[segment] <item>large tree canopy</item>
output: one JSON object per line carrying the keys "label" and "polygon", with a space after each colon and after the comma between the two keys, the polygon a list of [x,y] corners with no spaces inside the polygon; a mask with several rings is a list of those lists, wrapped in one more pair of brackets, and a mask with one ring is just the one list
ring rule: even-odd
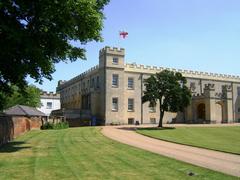
{"label": "large tree canopy", "polygon": [[41,103],[40,100],[40,96],[41,90],[36,87],[33,85],[29,85],[23,90],[25,91],[20,90],[17,86],[11,86],[12,94],[7,96],[1,96],[3,97],[2,101],[3,107],[0,109],[6,109],[13,106],[18,105],[25,105],[33,107],[40,107]]}
{"label": "large tree canopy", "polygon": [[145,80],[145,85],[146,89],[142,98],[142,102],[144,103],[149,101],[151,106],[155,107],[158,102],[159,104],[160,116],[159,123],[159,127],[162,127],[162,121],[164,116],[164,112],[166,111],[173,112],[183,111],[184,107],[188,106],[190,102],[191,98],[191,93],[187,86],[186,85],[187,82],[185,77],[183,77],[181,73],[165,70],[149,77],[149,78]]}
{"label": "large tree canopy", "polygon": [[90,41],[102,41],[101,33],[104,18],[103,11],[104,6],[110,1],[108,0],[1,0],[0,3],[0,92],[9,93],[11,85],[16,85],[21,88],[27,84],[25,79],[28,76],[41,83],[43,78],[51,80],[52,78],[51,74],[55,71],[54,64],[66,60],[74,61],[78,58],[85,59],[85,50],[80,47],[75,47],[69,42],[74,41],[79,41],[82,45]]}

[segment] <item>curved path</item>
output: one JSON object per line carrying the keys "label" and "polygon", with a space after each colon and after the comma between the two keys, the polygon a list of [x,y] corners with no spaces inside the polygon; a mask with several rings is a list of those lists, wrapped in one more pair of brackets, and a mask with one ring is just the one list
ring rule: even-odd
{"label": "curved path", "polygon": [[136,127],[130,126],[105,126],[102,130],[102,134],[112,139],[120,142],[126,144],[146,150],[159,154],[166,156],[182,161],[210,169],[217,171],[223,172],[223,173],[240,177],[240,155],[237,155],[226,153],[210,150],[199,148],[183,145],[168,142],[147,137],[139,134],[134,131]]}

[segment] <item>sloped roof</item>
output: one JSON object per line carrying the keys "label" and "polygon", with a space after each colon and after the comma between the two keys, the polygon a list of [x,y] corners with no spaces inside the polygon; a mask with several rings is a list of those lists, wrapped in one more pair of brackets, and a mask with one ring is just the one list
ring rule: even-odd
{"label": "sloped roof", "polygon": [[14,115],[29,116],[47,116],[42,112],[40,111],[35,108],[27,106],[21,105],[17,105],[15,106],[14,106],[4,111],[4,114],[9,115]]}

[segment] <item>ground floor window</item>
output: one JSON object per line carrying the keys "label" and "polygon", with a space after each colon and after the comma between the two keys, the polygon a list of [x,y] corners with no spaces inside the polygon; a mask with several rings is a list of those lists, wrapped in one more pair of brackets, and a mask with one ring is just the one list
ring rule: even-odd
{"label": "ground floor window", "polygon": [[134,118],[128,118],[128,124],[134,124]]}
{"label": "ground floor window", "polygon": [[128,111],[134,111],[134,99],[130,98],[128,100]]}
{"label": "ground floor window", "polygon": [[150,123],[152,124],[156,124],[156,118],[150,118]]}
{"label": "ground floor window", "polygon": [[112,111],[118,111],[118,98],[114,97],[116,98],[112,98]]}

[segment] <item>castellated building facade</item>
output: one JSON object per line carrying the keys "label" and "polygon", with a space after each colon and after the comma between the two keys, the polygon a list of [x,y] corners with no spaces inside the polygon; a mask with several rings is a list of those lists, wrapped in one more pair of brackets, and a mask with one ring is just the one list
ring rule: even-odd
{"label": "castellated building facade", "polygon": [[145,89],[144,80],[152,75],[165,69],[181,73],[187,80],[187,85],[190,89],[192,93],[192,97],[191,104],[182,112],[173,113],[169,112],[165,113],[163,123],[227,123],[240,122],[240,77],[227,75],[200,72],[184,70],[179,70],[152,66],[148,66],[133,64],[124,64],[125,50],[123,49],[105,47],[99,51],[99,65],[98,65],[68,81],[59,81],[57,90],[60,94],[62,108],[68,109],[79,109],[83,111],[87,111],[99,120],[104,124],[133,124],[137,121],[141,124],[158,123],[159,119],[159,107],[149,107],[149,102],[142,104],[141,98]]}

